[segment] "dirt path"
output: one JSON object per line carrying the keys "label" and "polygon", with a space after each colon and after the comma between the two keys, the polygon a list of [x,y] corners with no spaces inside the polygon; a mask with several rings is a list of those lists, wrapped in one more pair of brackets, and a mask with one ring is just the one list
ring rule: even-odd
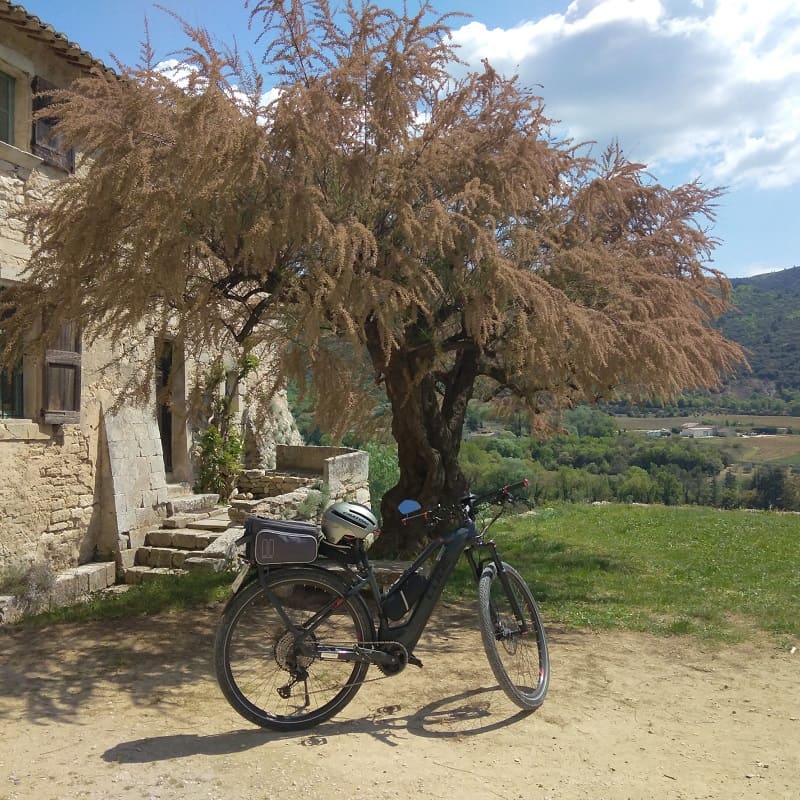
{"label": "dirt path", "polygon": [[60,626],[42,630],[0,631],[0,800],[172,798],[253,799],[291,797],[314,798],[548,798],[568,800],[575,798],[798,798],[800,788],[800,656],[777,650],[774,644],[700,648],[693,639],[550,630],[553,681],[545,706],[533,715],[520,714],[494,685],[472,614],[450,608],[442,612],[417,650],[426,668],[366,685],[339,718],[306,732],[283,736],[252,728],[228,707],[216,687],[210,667],[211,632],[219,610],[167,615],[119,624]]}

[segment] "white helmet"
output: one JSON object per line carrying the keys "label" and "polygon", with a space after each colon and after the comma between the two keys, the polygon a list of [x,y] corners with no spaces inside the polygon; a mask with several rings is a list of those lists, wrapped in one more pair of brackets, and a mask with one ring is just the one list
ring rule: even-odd
{"label": "white helmet", "polygon": [[377,518],[368,507],[356,503],[346,502],[337,502],[327,508],[322,515],[321,527],[327,541],[335,544],[345,537],[364,539],[378,528]]}

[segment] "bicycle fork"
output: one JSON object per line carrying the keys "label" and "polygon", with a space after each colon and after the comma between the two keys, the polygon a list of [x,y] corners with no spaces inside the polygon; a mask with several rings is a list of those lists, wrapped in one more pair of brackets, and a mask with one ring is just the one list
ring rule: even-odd
{"label": "bicycle fork", "polygon": [[518,627],[516,631],[507,631],[506,626],[502,626],[494,602],[490,599],[490,611],[496,630],[496,636],[498,640],[512,639],[515,635],[526,637],[529,632],[529,628],[515,592],[512,587],[495,546],[493,542],[488,542],[482,545],[492,550],[491,560],[477,562],[471,551],[467,550],[467,556],[472,566],[477,582],[481,577],[482,573],[486,570],[491,570],[494,577],[499,577],[504,593],[508,599]]}

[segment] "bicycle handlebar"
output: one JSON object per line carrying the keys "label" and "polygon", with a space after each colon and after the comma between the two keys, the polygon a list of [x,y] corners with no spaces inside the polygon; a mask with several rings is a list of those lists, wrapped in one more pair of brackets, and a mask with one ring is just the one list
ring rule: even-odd
{"label": "bicycle handlebar", "polygon": [[468,519],[473,519],[478,507],[485,505],[508,503],[512,502],[516,499],[511,491],[526,487],[530,484],[526,478],[521,481],[507,485],[482,495],[468,495],[458,501],[446,506],[439,505],[431,509],[426,509],[406,515],[401,518],[401,523],[404,527],[410,522],[420,520],[432,524],[440,522],[451,512],[458,511]]}

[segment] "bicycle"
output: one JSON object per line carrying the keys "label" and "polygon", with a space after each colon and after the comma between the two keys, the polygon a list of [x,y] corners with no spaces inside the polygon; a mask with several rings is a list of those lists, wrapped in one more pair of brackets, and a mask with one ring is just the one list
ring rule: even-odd
{"label": "bicycle", "polygon": [[[460,522],[453,530],[432,540],[388,590],[382,591],[367,553],[371,535],[379,534],[374,516],[365,507],[346,503],[328,518],[339,524],[345,516],[357,534],[332,542],[320,537],[313,523],[250,518],[237,545],[244,545],[243,564],[233,583],[233,593],[224,610],[215,637],[214,656],[217,678],[225,698],[239,714],[259,726],[279,730],[295,730],[313,726],[333,716],[351,701],[363,683],[370,664],[377,666],[386,678],[400,673],[408,664],[423,667],[414,650],[462,553],[466,556],[478,587],[478,615],[483,645],[497,683],[517,706],[533,711],[543,704],[549,683],[550,667],[546,636],[538,607],[525,581],[516,570],[501,559],[494,541],[485,537],[488,530],[515,498],[513,492],[528,485],[523,481],[480,496],[470,494],[451,506],[424,510],[417,501],[405,500],[399,506],[404,526],[419,521],[432,526],[453,518]],[[488,504],[501,506],[484,528],[477,527],[477,511]],[[423,566],[430,560],[434,563],[426,576]]]}

